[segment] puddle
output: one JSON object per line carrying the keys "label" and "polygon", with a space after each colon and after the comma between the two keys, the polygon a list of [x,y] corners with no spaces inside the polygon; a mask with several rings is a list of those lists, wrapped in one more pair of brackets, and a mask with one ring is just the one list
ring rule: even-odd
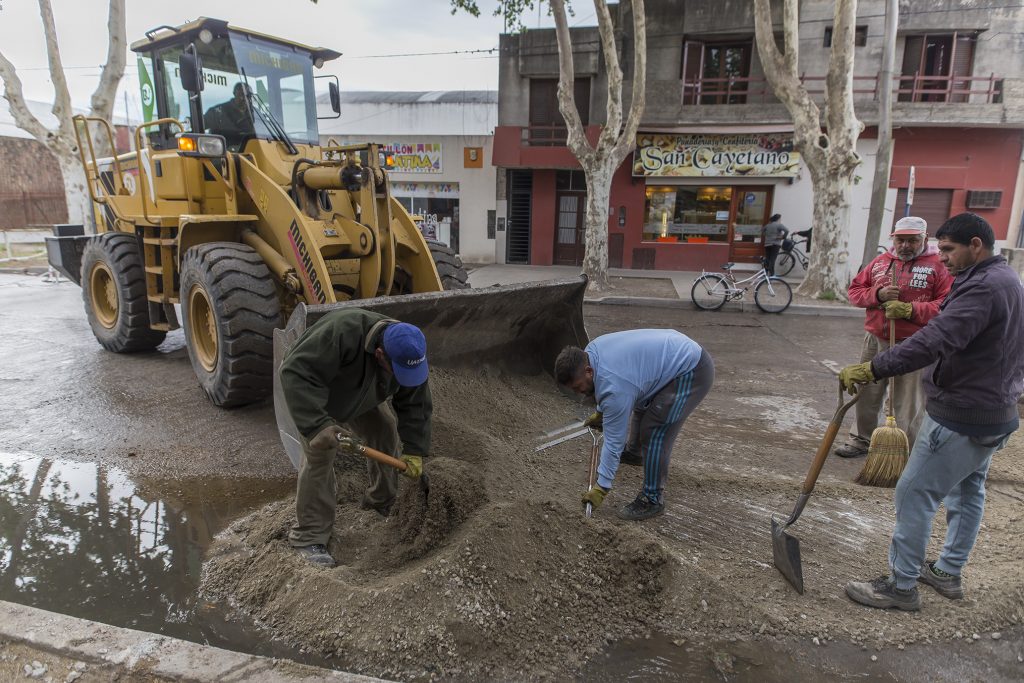
{"label": "puddle", "polygon": [[617,683],[623,681],[726,681],[738,683],[788,683],[794,681],[834,681],[849,680],[848,676],[837,675],[798,661],[776,645],[756,642],[702,643],[670,640],[666,635],[654,634],[650,638],[626,640],[614,644],[588,664],[580,679],[595,683]]}
{"label": "puddle", "polygon": [[293,489],[293,480],[226,480],[174,481],[165,485],[137,483],[117,469],[95,464],[43,459],[27,454],[0,453],[0,599],[118,626],[151,632],[239,651],[321,664],[264,637],[254,626],[228,619],[219,608],[196,599],[203,555],[213,536],[236,518],[269,501],[283,497]]}

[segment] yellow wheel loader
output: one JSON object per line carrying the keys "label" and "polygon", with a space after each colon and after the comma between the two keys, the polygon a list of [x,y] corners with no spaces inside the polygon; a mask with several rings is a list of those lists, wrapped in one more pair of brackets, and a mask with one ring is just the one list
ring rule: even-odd
{"label": "yellow wheel loader", "polygon": [[581,307],[585,280],[469,291],[461,261],[445,245],[426,241],[408,213],[391,194],[386,159],[378,144],[320,145],[315,78],[326,78],[326,95],[335,116],[341,109],[336,77],[315,77],[313,71],[340,54],[240,29],[218,20],[203,18],[178,27],[158,27],[130,46],[138,56],[145,122],[133,131],[133,152],[98,160],[96,139],[114,148],[112,126],[105,120],[76,116],[74,120],[97,226],[95,235],[86,235],[80,226],[67,226],[47,243],[51,264],[81,286],[90,326],[102,347],[117,353],[151,350],[160,344],[168,331],[183,326],[190,360],[199,382],[214,404],[229,408],[268,397],[273,384],[276,329],[280,352],[318,317],[338,306],[358,306],[380,310],[424,328],[432,364],[495,359],[517,371],[548,370],[562,344],[585,342]]}

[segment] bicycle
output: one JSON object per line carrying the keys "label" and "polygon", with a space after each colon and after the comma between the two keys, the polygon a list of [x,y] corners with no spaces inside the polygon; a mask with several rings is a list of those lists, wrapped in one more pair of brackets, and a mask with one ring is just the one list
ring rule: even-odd
{"label": "bicycle", "polygon": [[788,283],[776,276],[769,276],[766,269],[767,260],[762,257],[760,270],[750,277],[737,281],[732,271],[735,263],[730,262],[722,265],[725,275],[703,272],[695,281],[691,289],[691,299],[698,308],[704,310],[719,310],[727,301],[742,299],[747,291],[753,286],[755,303],[760,310],[766,313],[781,313],[792,303],[792,289]]}
{"label": "bicycle", "polygon": [[775,269],[776,275],[781,276],[788,275],[793,269],[798,261],[805,272],[808,269],[809,259],[804,250],[799,247],[803,245],[804,249],[808,249],[810,245],[810,239],[809,230],[793,233],[796,235],[802,235],[804,239],[796,240],[788,238],[784,239],[781,251],[777,257]]}

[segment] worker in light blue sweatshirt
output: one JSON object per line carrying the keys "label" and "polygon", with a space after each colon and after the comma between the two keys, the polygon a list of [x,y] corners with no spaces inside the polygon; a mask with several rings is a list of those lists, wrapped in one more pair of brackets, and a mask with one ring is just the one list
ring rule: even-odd
{"label": "worker in light blue sweatshirt", "polygon": [[664,512],[664,494],[673,444],[685,420],[706,396],[714,381],[714,365],[711,357],[699,344],[680,332],[662,329],[641,329],[613,333],[597,337],[584,349],[570,345],[561,351],[555,362],[555,381],[576,393],[596,400],[597,410],[585,423],[605,431],[597,476],[597,485],[584,495],[583,503],[598,508],[612,487],[619,464],[642,465],[644,469],[643,487],[633,502],[621,509],[617,516],[627,520],[643,520]]}

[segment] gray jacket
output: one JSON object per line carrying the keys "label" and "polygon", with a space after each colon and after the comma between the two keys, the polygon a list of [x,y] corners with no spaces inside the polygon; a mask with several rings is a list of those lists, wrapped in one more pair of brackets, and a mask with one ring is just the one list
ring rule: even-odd
{"label": "gray jacket", "polygon": [[789,230],[780,222],[777,221],[766,224],[763,229],[764,239],[765,246],[774,246],[781,245],[785,237],[789,234]]}
{"label": "gray jacket", "polygon": [[972,436],[999,435],[1014,431],[1019,425],[1017,403],[1024,391],[1024,289],[1019,276],[1002,256],[994,256],[957,275],[938,315],[917,332],[893,348],[876,356],[872,362],[872,371],[877,379],[904,374],[930,365],[921,380],[927,397],[926,410],[935,421],[957,432]]}

